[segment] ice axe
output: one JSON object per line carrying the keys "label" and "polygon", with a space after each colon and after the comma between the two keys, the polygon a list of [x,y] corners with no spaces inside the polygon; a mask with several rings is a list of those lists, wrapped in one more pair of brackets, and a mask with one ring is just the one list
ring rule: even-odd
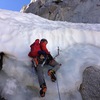
{"label": "ice axe", "polygon": [[60,50],[58,45],[57,53],[54,58],[54,59],[58,56],[59,56],[60,53],[59,52]]}

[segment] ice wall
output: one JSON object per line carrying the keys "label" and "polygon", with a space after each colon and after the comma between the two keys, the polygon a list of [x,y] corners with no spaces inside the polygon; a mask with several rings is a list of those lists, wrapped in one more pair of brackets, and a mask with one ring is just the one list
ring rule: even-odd
{"label": "ice wall", "polygon": [[[7,55],[7,57],[5,57],[5,62],[3,70],[7,73],[8,76],[10,76],[10,79],[6,80],[6,85],[4,89],[5,91],[7,87],[8,91],[10,88],[14,93],[10,94],[13,96],[8,96],[7,93],[4,92],[9,99],[9,100],[13,100],[14,97],[19,95],[18,91],[24,91],[23,94],[20,94],[20,97],[17,98],[20,100],[26,100],[28,99],[24,96],[29,92],[21,88],[20,87],[20,86],[24,86],[27,84],[33,84],[33,81],[35,85],[38,82],[33,80],[32,74],[31,70],[29,66],[32,64],[30,64],[31,60],[28,56],[28,52],[30,51],[30,45],[35,39],[40,38],[38,39],[46,38],[48,41],[48,47],[50,51],[53,55],[54,57],[57,53],[57,48],[59,45],[60,51],[60,55],[55,59],[59,62],[63,64],[57,74],[59,86],[60,91],[62,100],[71,100],[69,99],[76,100],[81,100],[81,97],[79,92],[78,91],[80,84],[82,80],[82,73],[85,68],[91,65],[100,66],[100,52],[99,54],[100,48],[99,50],[100,44],[99,40],[100,36],[100,25],[98,24],[86,24],[80,23],[82,24],[76,23],[72,23],[56,21],[50,21],[48,20],[32,14],[26,14],[15,12],[3,10],[0,10],[0,46],[1,44],[0,51],[4,51]],[[49,86],[46,98],[51,97],[51,94],[54,95],[53,98],[48,98],[51,100],[54,98],[59,99],[57,92],[57,89],[56,84],[52,84],[48,79],[46,76],[47,84]],[[13,84],[14,87],[10,87],[9,83]],[[29,96],[30,95],[34,97],[31,93],[27,95]],[[34,99],[39,100],[38,96]],[[34,80],[36,80],[36,76],[35,75]],[[16,87],[18,87],[17,91]],[[54,89],[53,93],[52,89]],[[18,80],[18,85],[17,83]]]}

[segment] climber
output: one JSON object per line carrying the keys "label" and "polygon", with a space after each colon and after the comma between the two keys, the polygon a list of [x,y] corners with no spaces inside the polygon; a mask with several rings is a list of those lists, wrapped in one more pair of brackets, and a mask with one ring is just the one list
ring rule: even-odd
{"label": "climber", "polygon": [[46,39],[41,39],[40,43],[39,44],[39,39],[37,39],[31,46],[31,53],[30,51],[29,56],[33,58],[34,62],[34,66],[36,70],[38,78],[39,84],[41,89],[40,90],[40,96],[43,97],[45,96],[45,93],[47,90],[46,82],[45,82],[43,70],[44,65],[49,65],[52,66],[50,68],[47,66],[48,68],[48,76],[50,76],[52,82],[55,82],[56,80],[56,75],[55,77],[56,72],[59,68],[61,65],[62,64],[60,64],[56,61],[54,59],[51,55],[46,46],[48,42]]}

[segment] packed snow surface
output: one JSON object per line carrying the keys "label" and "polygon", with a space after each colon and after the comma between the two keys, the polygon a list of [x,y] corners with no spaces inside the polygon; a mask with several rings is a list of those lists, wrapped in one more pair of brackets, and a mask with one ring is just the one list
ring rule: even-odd
{"label": "packed snow surface", "polygon": [[[85,68],[90,66],[94,66],[98,68],[100,68],[100,25],[98,24],[94,24],[72,23],[56,21],[51,21],[32,14],[28,14],[16,12],[5,10],[0,10],[0,52],[4,52],[6,54],[4,57],[4,62],[2,71],[0,73],[0,89],[2,96],[3,96],[8,100],[82,100],[81,96],[78,90],[82,81],[82,74]],[[32,67],[31,60],[32,59],[28,57],[28,54],[30,50],[30,46],[37,38],[40,39],[45,38],[49,41],[47,46],[52,55],[55,57],[58,52],[57,50],[59,46],[59,52],[60,54],[56,58],[57,61],[63,65],[60,68],[57,73],[57,82],[53,83],[51,81],[49,77],[46,72],[48,68],[44,68],[45,79],[47,84],[47,92],[45,97],[41,98],[39,95],[39,86],[36,73]],[[33,84],[33,90],[28,88],[27,86],[32,86]]]}

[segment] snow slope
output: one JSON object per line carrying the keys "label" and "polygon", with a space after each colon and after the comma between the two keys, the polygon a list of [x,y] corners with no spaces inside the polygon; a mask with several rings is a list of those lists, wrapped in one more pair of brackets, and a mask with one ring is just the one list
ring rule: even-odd
{"label": "snow slope", "polygon": [[[4,62],[3,69],[0,74],[0,83],[1,81],[0,88],[2,95],[9,100],[80,100],[82,99],[80,94],[78,90],[82,81],[82,74],[85,68],[90,66],[93,65],[99,68],[100,64],[100,41],[99,43],[100,35],[100,25],[98,24],[94,24],[72,23],[56,21],[51,21],[32,14],[27,14],[4,10],[0,10],[0,51],[2,51],[6,53],[7,54],[4,58]],[[40,98],[38,92],[39,89],[37,77],[35,71],[31,67],[31,58],[28,57],[28,53],[30,50],[30,45],[37,38],[41,39],[45,37],[48,41],[48,47],[52,55],[55,56],[57,53],[57,47],[59,46],[60,50],[60,54],[56,59],[59,63],[63,63],[60,69],[58,70],[57,75],[58,80],[56,83],[52,83],[47,75],[46,70],[47,70],[45,67],[45,74],[48,90],[45,98]],[[28,85],[34,85],[35,90],[31,91],[26,87]],[[58,83],[58,88],[57,86]]]}

